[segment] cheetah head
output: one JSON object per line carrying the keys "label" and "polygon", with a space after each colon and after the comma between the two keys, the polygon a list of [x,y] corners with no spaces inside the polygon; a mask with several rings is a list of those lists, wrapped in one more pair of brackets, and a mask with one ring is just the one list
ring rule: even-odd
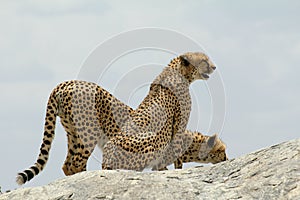
{"label": "cheetah head", "polygon": [[195,52],[189,52],[179,56],[179,57],[181,64],[182,67],[181,72],[190,82],[192,82],[199,79],[206,80],[209,78],[209,74],[211,74],[216,68],[216,67],[208,57],[208,56],[203,53]]}
{"label": "cheetah head", "polygon": [[199,157],[199,158],[202,162],[209,163],[213,163],[213,164],[228,160],[228,158],[225,151],[226,151],[226,145],[219,139],[217,134],[216,134],[208,138],[207,143],[203,143],[202,147],[201,145],[202,150],[200,150]]}

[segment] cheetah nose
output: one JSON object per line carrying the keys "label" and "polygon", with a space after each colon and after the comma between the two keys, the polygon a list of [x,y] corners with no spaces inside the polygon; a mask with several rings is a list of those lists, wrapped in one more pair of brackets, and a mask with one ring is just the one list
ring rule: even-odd
{"label": "cheetah nose", "polygon": [[212,66],[212,69],[215,70],[216,68],[216,66]]}

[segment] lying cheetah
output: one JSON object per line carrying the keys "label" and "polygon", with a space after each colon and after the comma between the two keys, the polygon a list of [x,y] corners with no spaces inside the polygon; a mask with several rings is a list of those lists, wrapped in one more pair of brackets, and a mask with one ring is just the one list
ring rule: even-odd
{"label": "lying cheetah", "polygon": [[[174,162],[174,165],[175,169],[182,169],[183,163],[193,162],[202,163],[213,163],[213,164],[228,160],[225,150],[226,150],[226,145],[220,140],[216,134],[212,136],[207,136],[202,134],[198,132],[194,132],[187,130],[186,129],[186,133],[188,133],[192,139],[193,141],[189,147],[187,151]],[[165,170],[168,168],[164,167],[166,168],[162,168],[159,170]]]}
{"label": "lying cheetah", "polygon": [[205,54],[196,52],[197,53],[186,53],[172,60],[168,66],[163,71],[154,81],[151,85],[149,93],[136,110],[131,113],[131,117],[115,136],[104,145],[102,169],[121,169],[141,171],[146,168],[154,168],[161,169],[172,163],[184,153],[193,141],[185,131],[191,109],[191,100],[189,90],[189,85],[194,81],[199,79],[206,80],[209,76],[216,68]]}

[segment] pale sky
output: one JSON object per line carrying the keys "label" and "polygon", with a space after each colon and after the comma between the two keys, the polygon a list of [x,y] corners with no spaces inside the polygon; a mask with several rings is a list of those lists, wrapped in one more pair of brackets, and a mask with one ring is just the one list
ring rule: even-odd
{"label": "pale sky", "polygon": [[[1,158],[0,185],[3,191],[16,188],[15,177],[18,172],[32,165],[36,160],[42,138],[46,103],[51,90],[59,83],[65,80],[77,79],[80,71],[91,53],[104,42],[121,33],[145,27],[154,27],[177,32],[190,38],[203,46],[205,50],[217,65],[217,72],[222,78],[224,84],[226,97],[226,117],[224,126],[220,134],[223,141],[227,144],[229,157],[234,158],[271,145],[299,137],[300,101],[299,85],[300,59],[300,1],[233,1],[131,1],[52,1],[0,1],[0,82],[1,98],[0,111],[2,138],[0,142]],[[169,52],[146,50],[122,57],[112,64],[109,72],[96,82],[133,107],[136,107],[147,93],[147,85],[174,56]],[[192,84],[193,109],[188,129],[197,130],[210,135],[209,125],[213,109],[211,103],[210,93],[205,82],[199,81]],[[23,187],[42,185],[64,176],[61,168],[66,155],[66,135],[57,119],[56,136],[50,154],[50,158],[44,171]],[[98,149],[89,161],[88,170],[100,170],[100,165],[96,159],[101,159]],[[152,39],[150,34],[145,40]],[[119,81],[117,89],[115,80]],[[116,50],[123,47],[122,43]],[[217,78],[214,73],[211,78]],[[183,45],[178,41],[178,46]]]}

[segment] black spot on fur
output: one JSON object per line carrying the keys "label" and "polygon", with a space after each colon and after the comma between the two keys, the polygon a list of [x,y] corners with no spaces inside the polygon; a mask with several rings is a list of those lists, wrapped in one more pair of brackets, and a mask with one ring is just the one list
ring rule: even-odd
{"label": "black spot on fur", "polygon": [[28,178],[27,181],[31,180],[34,176],[33,172],[30,170],[25,170],[24,172],[26,173]]}
{"label": "black spot on fur", "polygon": [[52,134],[47,132],[46,130],[44,133],[44,134],[46,137],[51,138],[52,138]]}
{"label": "black spot on fur", "polygon": [[44,155],[48,155],[48,151],[44,150],[41,150],[41,153]]}
{"label": "black spot on fur", "polygon": [[69,151],[71,155],[74,155],[75,154],[71,148]]}
{"label": "black spot on fur", "polygon": [[51,144],[49,140],[45,140],[44,142],[46,145],[50,145]]}
{"label": "black spot on fur", "polygon": [[32,167],[29,168],[33,170],[34,170],[36,176],[39,172],[39,170],[36,166],[32,166]]}
{"label": "black spot on fur", "polygon": [[45,161],[41,159],[38,159],[37,162],[38,163],[41,165],[44,165],[45,163]]}

